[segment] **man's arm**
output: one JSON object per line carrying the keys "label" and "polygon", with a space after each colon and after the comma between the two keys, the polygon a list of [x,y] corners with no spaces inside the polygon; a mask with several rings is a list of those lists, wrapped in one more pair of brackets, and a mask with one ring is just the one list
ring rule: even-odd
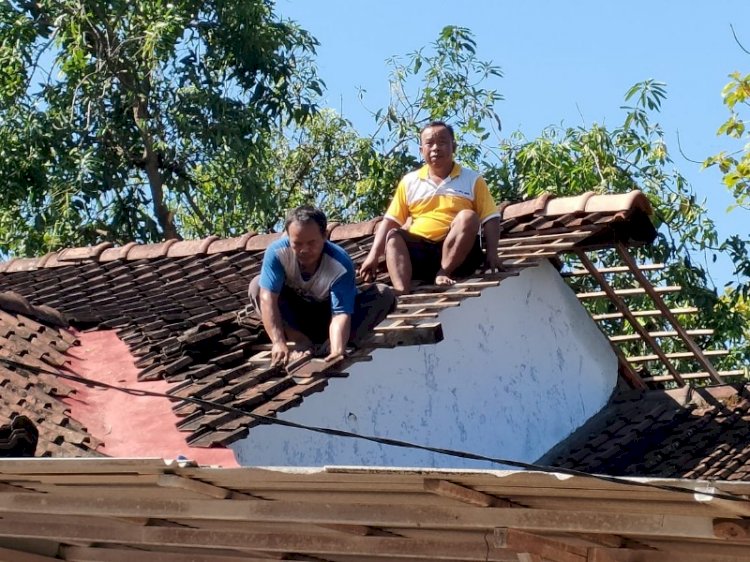
{"label": "man's arm", "polygon": [[484,223],[483,228],[487,259],[487,265],[494,273],[502,269],[502,264],[500,259],[498,256],[498,243],[500,235],[500,221],[499,217],[492,217]]}
{"label": "man's arm", "polygon": [[349,339],[351,327],[351,315],[344,313],[336,314],[332,317],[329,330],[330,353],[326,359],[327,361],[345,355],[346,344]]}
{"label": "man's arm", "polygon": [[374,280],[377,275],[377,270],[379,258],[383,255],[388,232],[392,230],[400,227],[399,223],[389,218],[385,217],[378,225],[373,243],[370,251],[359,269],[359,274],[365,282],[370,282]]}
{"label": "man's arm", "polygon": [[272,342],[271,357],[271,367],[278,364],[285,365],[289,359],[289,350],[286,341],[281,314],[278,302],[280,294],[271,292],[268,289],[260,288],[260,305],[262,322],[264,327]]}

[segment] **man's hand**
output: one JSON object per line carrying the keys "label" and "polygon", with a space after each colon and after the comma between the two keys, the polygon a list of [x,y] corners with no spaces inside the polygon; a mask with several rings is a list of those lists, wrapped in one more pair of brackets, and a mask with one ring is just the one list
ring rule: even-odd
{"label": "man's hand", "polygon": [[278,365],[285,366],[288,362],[290,353],[287,344],[283,341],[273,343],[271,351],[271,367]]}
{"label": "man's hand", "polygon": [[369,253],[367,257],[358,270],[358,274],[364,282],[370,282],[374,281],[377,275],[378,265],[379,259],[373,255]]}

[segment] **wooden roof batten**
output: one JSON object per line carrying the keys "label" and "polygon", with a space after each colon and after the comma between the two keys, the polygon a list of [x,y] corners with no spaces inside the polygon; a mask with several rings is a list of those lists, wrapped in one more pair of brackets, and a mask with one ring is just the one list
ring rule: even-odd
{"label": "wooden roof batten", "polygon": [[[29,459],[0,461],[0,559],[28,562],[52,560],[126,562],[136,557],[144,562],[175,562],[179,560],[231,562],[282,559],[337,562],[450,560],[473,561],[547,560],[553,562],[633,562],[667,560],[740,562],[750,560],[749,483],[649,479],[609,481],[595,478],[526,471],[412,469],[359,467],[330,467],[319,469],[218,469],[155,459]],[[702,495],[700,491],[724,494],[724,498]]]}
{"label": "wooden roof batten", "polygon": [[[693,336],[711,335],[714,330],[700,329],[687,330],[678,319],[677,315],[696,313],[697,307],[670,308],[663,300],[662,294],[678,292],[682,288],[678,286],[655,287],[643,272],[663,269],[663,264],[638,264],[623,243],[618,241],[612,246],[623,266],[598,268],[586,253],[587,249],[578,248],[574,252],[584,268],[566,274],[571,277],[588,275],[592,277],[603,290],[596,292],[579,293],[578,297],[582,300],[607,297],[617,311],[605,314],[591,314],[596,322],[618,319],[626,319],[635,333],[608,336],[618,359],[622,376],[634,388],[645,388],[647,383],[675,382],[679,386],[685,386],[688,380],[704,378],[715,384],[723,384],[723,376],[740,375],[742,371],[718,371],[708,357],[728,354],[727,350],[704,350],[694,341]],[[639,287],[625,289],[615,289],[607,279],[606,274],[629,274]],[[641,376],[634,365],[659,361],[667,371],[668,375]],[[641,340],[652,352],[637,356],[626,356],[620,348],[619,344]],[[653,304],[653,310],[631,310],[625,298],[633,295],[645,295]],[[680,339],[687,350],[682,352],[665,352],[657,340],[664,338]],[[645,317],[660,317],[672,327],[662,330],[650,330],[637,319]],[[676,367],[676,360],[693,360],[702,368],[700,372],[683,373]]]}

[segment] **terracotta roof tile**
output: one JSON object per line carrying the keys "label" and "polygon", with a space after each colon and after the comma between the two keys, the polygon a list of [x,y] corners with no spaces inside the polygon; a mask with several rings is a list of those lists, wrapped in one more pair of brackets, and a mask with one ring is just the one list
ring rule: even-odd
{"label": "terracotta roof tile", "polygon": [[61,401],[62,397],[70,395],[72,390],[63,380],[45,373],[38,373],[32,369],[36,366],[55,373],[69,361],[64,352],[77,342],[75,338],[56,325],[47,324],[36,315],[39,307],[28,305],[30,313],[35,315],[35,320],[6,305],[15,299],[8,299],[8,293],[0,293],[0,356],[13,360],[20,365],[0,363],[0,385],[3,390],[0,400],[0,425],[9,423],[15,416],[26,416],[34,423],[40,433],[36,452],[37,456],[61,456],[72,453],[78,456],[99,456],[95,449],[102,443],[88,433],[85,428],[69,416],[69,407]]}
{"label": "terracotta roof tile", "polygon": [[548,201],[554,196],[548,193],[546,193],[536,198],[516,203],[512,203],[504,208],[502,216],[504,220],[532,215],[543,214]]}
{"label": "terracotta roof tile", "polygon": [[[268,366],[270,362],[259,318],[247,306],[247,286],[252,277],[259,272],[264,248],[283,234],[248,234],[224,240],[209,237],[202,240],[143,245],[128,244],[120,248],[72,249],[66,253],[73,261],[65,261],[65,251],[52,255],[44,266],[23,267],[0,274],[0,291],[13,290],[35,304],[45,304],[62,312],[74,325],[87,328],[114,327],[136,358],[141,380],[164,379],[175,384],[174,396],[214,399],[225,404],[273,414],[298,404],[301,399],[326,387],[329,375],[340,375],[346,365],[319,367],[311,364],[308,376],[290,377]],[[502,221],[503,237],[523,236],[533,243],[536,234],[586,232],[596,243],[621,237],[623,233],[641,241],[653,234],[653,224],[637,222],[638,210],[618,219],[604,211],[593,213],[579,211],[584,197],[552,199],[547,195],[536,200],[506,206]],[[247,416],[225,413],[220,418],[195,404],[184,402],[172,406],[191,430],[191,442],[209,446],[243,434],[237,420],[247,424]],[[331,226],[330,237],[349,252],[355,261],[361,262],[369,251],[379,218],[359,224]],[[401,334],[380,334],[377,345],[395,345],[404,340]],[[424,342],[436,342],[441,337],[440,325],[423,329]],[[509,266],[509,273],[495,277],[498,281],[539,260],[532,256],[528,261]],[[61,362],[60,355],[37,353],[37,361]],[[624,199],[612,206],[619,210],[626,202],[637,203],[638,198]],[[422,292],[444,293],[444,289],[418,288]],[[36,307],[39,323],[44,321],[41,307]]]}
{"label": "terracotta roof tile", "polygon": [[737,387],[726,385],[692,390],[689,394],[671,391],[650,391],[627,394],[614,400],[575,433],[543,457],[540,461],[546,464],[596,473],[629,476],[646,476],[680,478],[750,479],[750,386]]}
{"label": "terracotta roof tile", "polygon": [[587,200],[585,209],[587,213],[600,212],[612,213],[628,211],[629,212],[639,210],[649,215],[653,212],[652,208],[647,198],[641,191],[636,190],[628,193],[620,194],[595,195]]}
{"label": "terracotta roof tile", "polygon": [[183,257],[204,254],[208,253],[209,246],[220,237],[213,235],[204,239],[196,240],[184,240],[178,241],[169,247],[166,255],[171,258],[178,257]]}
{"label": "terracotta roof tile", "polygon": [[231,252],[245,249],[247,243],[250,238],[255,236],[256,232],[250,232],[238,237],[216,240],[208,248],[207,253],[211,254]]}
{"label": "terracotta roof tile", "polygon": [[61,262],[91,260],[96,260],[106,248],[112,248],[112,244],[108,242],[105,242],[92,247],[82,247],[65,249],[57,253],[57,260]]}
{"label": "terracotta roof tile", "polygon": [[284,233],[272,233],[268,234],[258,234],[250,238],[247,242],[245,246],[245,250],[249,251],[256,250],[264,250],[269,244],[282,237]]}
{"label": "terracotta roof tile", "polygon": [[552,198],[547,201],[544,214],[548,216],[557,215],[564,215],[572,213],[582,213],[586,211],[586,206],[587,202],[594,194],[594,192],[587,192],[578,196],[570,197]]}
{"label": "terracotta roof tile", "polygon": [[369,221],[352,224],[343,224],[335,223],[338,225],[329,233],[329,239],[334,242],[355,238],[360,238],[374,234],[377,225],[381,222],[382,218],[378,217]]}

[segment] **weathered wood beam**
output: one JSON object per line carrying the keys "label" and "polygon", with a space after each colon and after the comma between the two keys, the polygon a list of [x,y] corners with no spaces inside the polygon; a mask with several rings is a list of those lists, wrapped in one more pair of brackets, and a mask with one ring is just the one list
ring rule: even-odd
{"label": "weathered wood beam", "polygon": [[687,562],[744,562],[748,561],[748,556],[725,555],[716,553],[710,554],[701,554],[688,551],[642,550],[603,548],[591,548],[586,562],[666,562],[670,561]]}
{"label": "weathered wood beam", "polygon": [[[664,358],[659,355],[652,354],[650,355],[636,356],[628,357],[627,360],[633,363],[639,363],[660,360],[664,361]],[[668,359],[687,359],[694,358],[698,360],[697,356],[695,355],[693,351],[686,351],[684,352],[678,352],[664,353],[664,357]],[[728,350],[708,350],[703,352],[704,356],[722,356],[730,354]]]}
{"label": "weathered wood beam", "polygon": [[[658,310],[640,310],[638,311],[631,311],[632,315],[637,318],[663,316],[662,311]],[[616,312],[614,313],[609,313],[592,315],[592,318],[596,321],[619,319],[624,317],[623,313]],[[698,312],[698,309],[694,307],[683,307],[672,309],[670,312],[674,315],[679,315],[694,314]]]}
{"label": "weathered wood beam", "polygon": [[90,525],[69,524],[61,517],[56,521],[41,517],[31,526],[28,521],[3,521],[0,527],[0,536],[11,536],[19,538],[60,538],[68,542],[86,541],[107,544],[127,544],[137,547],[189,547],[205,549],[208,554],[213,548],[228,549],[247,549],[250,545],[253,550],[273,552],[311,554],[324,556],[337,554],[360,555],[399,556],[421,558],[428,560],[471,560],[508,561],[508,551],[489,548],[482,535],[462,540],[425,540],[416,538],[355,536],[317,535],[290,532],[268,533],[256,533],[236,530],[226,531],[214,529],[207,530],[182,527],[145,527],[134,529],[119,526],[115,528],[105,520],[92,518]]}
{"label": "weathered wood beam", "polygon": [[[651,293],[644,288],[641,287],[637,288],[613,289],[610,291],[597,291],[577,294],[577,297],[581,300],[600,298],[609,298],[613,293],[619,296],[631,296],[638,295],[649,294]],[[682,290],[681,286],[672,285],[674,286],[669,286],[653,287],[655,293],[660,294],[678,292]]]}
{"label": "weathered wood beam", "polygon": [[695,355],[697,360],[705,370],[711,374],[711,380],[716,383],[723,383],[722,379],[713,365],[706,357],[702,350],[687,333],[685,329],[670,310],[668,306],[653,292],[653,287],[643,273],[637,269],[637,264],[623,244],[617,243],[616,249],[621,258],[626,265],[631,268],[636,279],[650,294],[657,308],[661,311],[663,316],[670,322],[675,330],[679,332],[680,336],[689,350]]}
{"label": "weathered wood beam", "polygon": [[[622,335],[610,336],[609,341],[617,343],[631,341],[636,341],[642,339],[640,334],[626,334]],[[649,336],[653,338],[674,338],[679,336],[678,332],[674,331],[649,331]],[[693,329],[685,331],[690,335],[695,336],[712,335],[715,331],[712,329]]]}
{"label": "weathered wood beam", "polygon": [[504,528],[506,529],[495,529],[494,536],[496,546],[516,551],[520,553],[527,553],[539,556],[553,562],[586,562],[587,548],[568,543],[559,538],[551,538],[514,529]]}
{"label": "weathered wood beam", "polygon": [[750,520],[745,519],[718,518],[714,520],[713,525],[714,531],[717,537],[721,538],[746,541],[750,540]]}
{"label": "weathered wood beam", "polygon": [[41,554],[26,552],[12,548],[6,548],[0,547],[0,560],[11,562],[52,562],[56,561],[59,562],[59,558],[46,556]]}
{"label": "weathered wood beam", "polygon": [[[0,513],[88,516],[92,518],[111,517],[147,517],[167,519],[217,519],[231,521],[255,521],[259,522],[366,525],[378,527],[426,527],[438,529],[492,529],[498,527],[509,527],[530,531],[573,532],[672,537],[715,538],[710,517],[657,514],[605,513],[589,511],[569,511],[542,509],[451,506],[418,506],[404,505],[308,503],[279,501],[213,500],[171,500],[140,498],[119,498],[93,497],[83,491],[80,496],[67,495],[58,497],[44,494],[0,494]],[[4,537],[17,518],[0,520],[0,531]]]}
{"label": "weathered wood beam", "polygon": [[[704,372],[692,372],[680,374],[684,380],[701,379],[710,379],[711,377],[710,373]],[[723,377],[742,376],[748,375],[745,370],[738,369],[736,370],[726,370],[718,371],[719,375]],[[655,375],[657,376],[643,377],[643,380],[647,382],[664,382],[672,380],[671,375]]]}
{"label": "weathered wood beam", "polygon": [[126,549],[122,548],[92,547],[69,546],[62,549],[64,560],[71,562],[182,562],[188,560],[192,562],[270,562],[269,557],[258,558],[238,551],[234,554],[218,552],[214,549],[207,553],[203,554],[193,551],[189,553],[183,552],[173,552]]}
{"label": "weathered wood beam", "polygon": [[[616,266],[610,267],[597,268],[598,271],[603,274],[622,273],[630,273],[631,271],[629,267],[621,266]],[[660,263],[654,264],[638,264],[639,270],[644,271],[660,270],[665,268],[665,264]],[[563,277],[584,276],[589,276],[590,274],[588,270],[582,269],[576,269],[562,273]]]}
{"label": "weathered wood beam", "polygon": [[472,505],[482,507],[508,507],[516,505],[512,502],[444,480],[438,479],[425,479],[424,484],[424,490],[448,498],[457,500]]}
{"label": "weathered wood beam", "polygon": [[609,284],[602,274],[598,272],[584,251],[580,251],[576,253],[584,267],[590,271],[592,275],[619,311],[628,321],[636,332],[639,333],[654,352],[662,361],[668,372],[673,376],[675,381],[682,387],[686,384],[681,378],[679,373],[666,356],[660,345],[653,338],[649,337],[647,329],[638,321],[624,301]]}

